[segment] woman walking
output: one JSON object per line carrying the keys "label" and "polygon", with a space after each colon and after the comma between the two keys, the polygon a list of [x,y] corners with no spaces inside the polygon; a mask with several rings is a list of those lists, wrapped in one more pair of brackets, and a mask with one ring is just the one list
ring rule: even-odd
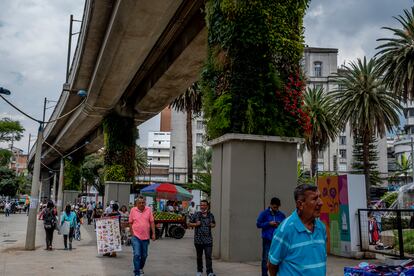
{"label": "woman walking", "polygon": [[[65,210],[62,215],[61,222],[62,233],[64,238],[64,242],[65,250],[68,250],[67,241],[69,236],[69,250],[72,250],[72,242],[74,234],[74,230],[76,226],[76,216],[75,212],[71,211],[71,205],[67,204],[69,205],[66,205]],[[66,229],[69,228],[69,231],[65,230],[63,229]]]}
{"label": "woman walking", "polygon": [[54,205],[52,201],[47,202],[47,206],[43,212],[44,227],[46,235],[46,250],[52,250],[53,234],[56,227],[56,223],[57,219],[56,218],[56,214],[54,210]]}

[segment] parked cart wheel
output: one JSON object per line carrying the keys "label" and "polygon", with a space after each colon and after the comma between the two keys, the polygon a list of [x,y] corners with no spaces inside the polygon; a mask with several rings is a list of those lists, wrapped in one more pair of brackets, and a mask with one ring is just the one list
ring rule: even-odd
{"label": "parked cart wheel", "polygon": [[184,237],[185,233],[185,229],[181,226],[176,226],[172,232],[173,235],[172,236],[176,239],[180,239]]}

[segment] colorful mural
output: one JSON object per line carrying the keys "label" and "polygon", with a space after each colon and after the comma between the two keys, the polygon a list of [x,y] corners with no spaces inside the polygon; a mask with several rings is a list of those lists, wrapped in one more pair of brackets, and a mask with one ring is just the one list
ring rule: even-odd
{"label": "colorful mural", "polygon": [[318,178],[318,185],[323,203],[320,219],[325,223],[328,237],[327,248],[328,253],[339,255],[345,250],[349,252],[350,232],[348,197],[348,190],[347,175],[341,176],[326,176]]}

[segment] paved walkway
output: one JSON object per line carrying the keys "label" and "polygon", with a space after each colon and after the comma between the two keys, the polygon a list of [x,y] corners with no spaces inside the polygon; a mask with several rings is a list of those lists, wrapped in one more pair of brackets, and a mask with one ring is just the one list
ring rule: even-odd
{"label": "paved walkway", "polygon": [[[132,275],[132,247],[123,247],[123,252],[118,253],[116,258],[104,257],[97,255],[95,233],[91,225],[82,225],[82,241],[74,241],[74,249],[70,251],[63,251],[63,237],[55,233],[53,245],[56,249],[51,252],[44,250],[45,244],[45,235],[41,221],[38,222],[35,251],[25,251],[24,247],[27,222],[27,216],[23,214],[16,214],[7,218],[0,214],[0,276],[31,275],[47,276],[66,275],[89,276]],[[151,242],[145,272],[145,276],[195,276],[195,251],[192,241],[192,231],[187,231],[186,236],[180,240],[166,238]],[[260,275],[260,263],[231,263],[214,260],[213,267],[216,274],[220,276],[229,275],[245,276]],[[361,261],[329,256],[328,261],[328,276],[343,275],[343,266],[354,266]]]}

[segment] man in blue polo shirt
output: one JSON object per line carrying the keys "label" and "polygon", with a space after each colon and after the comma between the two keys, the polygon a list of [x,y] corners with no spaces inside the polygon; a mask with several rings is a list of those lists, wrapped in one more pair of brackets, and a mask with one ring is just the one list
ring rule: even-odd
{"label": "man in blue polo shirt", "polygon": [[296,210],[286,219],[282,223],[277,229],[274,234],[269,252],[269,258],[268,267],[270,276],[274,276],[278,275],[285,276],[296,276],[300,275],[313,276],[321,276],[326,275],[326,231],[325,226],[319,219],[321,208],[323,204],[318,190],[316,186],[306,184],[302,184],[297,187],[294,192],[294,197],[296,204]]}
{"label": "man in blue polo shirt", "polygon": [[256,223],[257,227],[262,229],[262,276],[268,276],[267,261],[268,263],[268,255],[270,247],[274,232],[281,222],[286,218],[284,213],[278,210],[281,204],[278,198],[275,197],[271,199],[270,206],[259,214],[258,218]]}

